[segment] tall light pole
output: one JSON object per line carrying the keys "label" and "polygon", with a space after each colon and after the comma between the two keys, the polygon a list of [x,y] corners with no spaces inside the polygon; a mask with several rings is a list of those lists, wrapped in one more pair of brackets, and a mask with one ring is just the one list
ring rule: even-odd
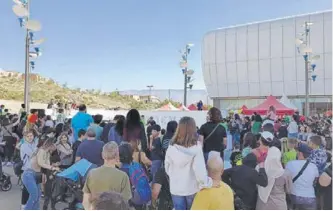
{"label": "tall light pole", "polygon": [[[310,114],[309,109],[309,84],[310,80],[315,81],[317,76],[315,73],[315,70],[316,66],[315,62],[320,59],[320,55],[314,55],[312,54],[312,50],[309,45],[309,42],[310,26],[314,24],[306,21],[302,26],[303,28],[304,26],[304,32],[300,33],[300,34],[302,38],[296,38],[296,42],[298,53],[302,53],[304,59],[305,71],[305,99],[304,114],[307,118]],[[309,73],[311,73],[311,77],[309,77]]]}
{"label": "tall light pole", "polygon": [[152,88],[155,86],[151,85],[147,85],[147,87],[149,90],[149,96],[148,101],[151,102],[151,94]]}
{"label": "tall light pole", "polygon": [[[25,72],[24,97],[25,111],[29,113],[30,107],[30,95],[29,97],[30,89],[30,68],[34,70],[35,61],[30,61],[30,57],[34,59],[38,58],[41,54],[41,50],[37,46],[43,43],[45,39],[34,40],[34,32],[41,30],[41,25],[39,21],[34,20],[30,20],[30,0],[12,0],[15,4],[12,9],[15,14],[19,17],[18,19],[21,27],[23,27],[26,29],[25,46]],[[31,45],[35,47],[32,53],[30,50]]]}
{"label": "tall light pole", "polygon": [[184,76],[184,94],[183,105],[186,106],[187,106],[187,89],[192,89],[193,85],[192,84],[188,85],[190,83],[194,80],[190,78],[193,75],[194,71],[189,69],[188,68],[188,55],[190,54],[191,48],[192,47],[195,45],[191,44],[187,44],[184,51],[181,51],[182,55],[182,59],[180,63],[180,67],[182,68],[182,72]]}
{"label": "tall light pole", "polygon": [[[30,47],[29,34],[29,30],[30,29],[26,28],[25,53],[25,71],[24,95],[24,101],[26,112],[29,113],[30,107],[29,92],[30,94],[30,60],[29,53]],[[26,15],[26,21],[29,21],[30,14],[30,7],[29,9],[30,0],[27,0],[26,7],[27,10],[29,14],[27,17]]]}

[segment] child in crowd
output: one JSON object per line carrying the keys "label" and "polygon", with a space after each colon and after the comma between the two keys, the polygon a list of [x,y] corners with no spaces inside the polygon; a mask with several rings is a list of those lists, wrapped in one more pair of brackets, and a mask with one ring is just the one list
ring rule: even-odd
{"label": "child in crowd", "polygon": [[72,147],[73,153],[73,157],[72,162],[74,165],[75,161],[76,153],[79,146],[85,138],[86,137],[85,134],[86,136],[86,131],[82,129],[80,129],[78,133],[78,137],[80,137],[73,143]]}
{"label": "child in crowd", "polygon": [[151,175],[154,182],[154,178],[155,174],[161,166],[162,164],[163,157],[163,153],[161,141],[160,136],[161,127],[158,125],[156,124],[152,126],[152,134],[150,140],[153,140],[150,142],[151,158],[152,163],[151,170]]}
{"label": "child in crowd", "polygon": [[302,126],[300,127],[300,131],[298,135],[298,139],[302,141],[305,141],[306,143],[307,139],[307,133],[305,132],[305,128],[306,127]]}
{"label": "child in crowd", "polygon": [[233,151],[230,158],[231,163],[232,167],[233,167],[237,166],[242,165],[242,153],[240,149],[240,145],[239,144],[235,144]]}
{"label": "child in crowd", "polygon": [[282,150],[282,162],[284,166],[290,161],[298,159],[297,158],[297,153],[295,149],[297,145],[297,140],[292,138],[283,138],[282,141],[283,145]]}

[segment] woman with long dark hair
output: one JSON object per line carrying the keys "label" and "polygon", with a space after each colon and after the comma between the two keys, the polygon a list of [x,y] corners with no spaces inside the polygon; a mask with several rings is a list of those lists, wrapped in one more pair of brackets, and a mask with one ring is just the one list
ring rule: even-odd
{"label": "woman with long dark hair", "polygon": [[222,118],[221,111],[214,107],[209,110],[207,117],[207,122],[201,126],[199,130],[199,134],[202,136],[203,142],[203,150],[206,162],[208,158],[208,153],[211,151],[216,151],[220,153],[222,158],[223,158],[223,151],[226,147],[227,142],[226,137],[226,132],[225,128],[221,125]]}
{"label": "woman with long dark hair", "polygon": [[135,109],[132,109],[127,113],[123,131],[123,137],[124,141],[129,142],[140,140],[141,144],[141,150],[147,154],[148,152],[147,141],[147,137],[146,137],[144,125],[142,124],[141,119],[139,112]]}
{"label": "woman with long dark hair", "polygon": [[167,149],[173,136],[176,131],[178,124],[176,121],[170,121],[169,123],[168,121],[166,133],[163,137],[162,140],[162,149],[164,153],[165,156],[165,154]]}

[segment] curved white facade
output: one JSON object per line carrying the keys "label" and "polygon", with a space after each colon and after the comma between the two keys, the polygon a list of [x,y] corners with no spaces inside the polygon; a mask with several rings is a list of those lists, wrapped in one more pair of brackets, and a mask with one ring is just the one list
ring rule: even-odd
{"label": "curved white facade", "polygon": [[[310,97],[320,99],[320,101],[331,102],[332,92],[332,11],[322,12],[261,22],[219,29],[206,34],[203,40],[202,49],[202,65],[205,84],[210,97],[214,99],[214,104],[225,108],[236,102],[238,107],[244,104],[255,105],[268,95],[279,96],[285,94],[292,99],[299,99],[300,104],[305,94],[305,66],[303,58],[296,50],[295,39],[298,33],[304,31],[302,25],[305,21],[312,22],[311,30],[309,38],[309,44],[315,54],[319,54],[321,58],[317,63],[317,78],[315,82],[310,81]],[[251,98],[255,100],[247,100]]]}

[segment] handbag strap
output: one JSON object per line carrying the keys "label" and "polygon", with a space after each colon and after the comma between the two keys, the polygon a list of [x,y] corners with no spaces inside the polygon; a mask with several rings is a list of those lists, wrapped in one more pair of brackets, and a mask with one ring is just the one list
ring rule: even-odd
{"label": "handbag strap", "polygon": [[217,124],[213,130],[204,140],[205,141],[209,139],[216,130],[220,125],[221,124]]}
{"label": "handbag strap", "polygon": [[306,162],[301,169],[297,175],[292,179],[293,183],[301,176],[308,165],[309,165],[310,161],[311,160],[307,160]]}

